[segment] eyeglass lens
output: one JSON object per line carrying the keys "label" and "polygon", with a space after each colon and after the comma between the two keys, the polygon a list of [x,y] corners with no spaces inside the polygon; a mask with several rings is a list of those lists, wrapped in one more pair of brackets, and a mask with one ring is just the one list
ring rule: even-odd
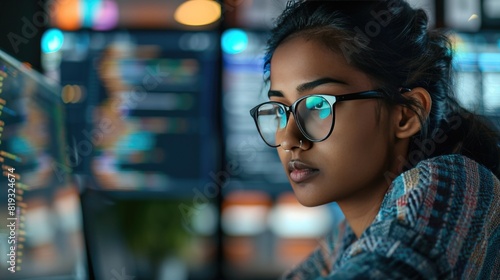
{"label": "eyeglass lens", "polygon": [[[298,121],[299,128],[306,137],[311,140],[321,140],[328,136],[333,124],[333,113],[331,104],[324,97],[315,95],[307,97],[301,100],[296,104],[295,111],[295,116]],[[268,144],[275,146],[279,145],[283,140],[285,128],[288,121],[288,117],[285,108],[282,104],[272,102],[261,105],[257,113],[258,117],[257,121],[261,135]]]}

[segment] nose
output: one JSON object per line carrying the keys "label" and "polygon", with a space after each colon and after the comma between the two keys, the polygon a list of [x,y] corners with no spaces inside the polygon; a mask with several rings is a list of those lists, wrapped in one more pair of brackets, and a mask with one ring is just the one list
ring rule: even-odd
{"label": "nose", "polygon": [[279,143],[280,143],[281,148],[285,150],[285,151],[289,151],[295,148],[303,149],[304,150],[308,149],[310,145],[310,141],[307,140],[302,134],[296,123],[294,116],[290,114],[287,124],[283,132]]}

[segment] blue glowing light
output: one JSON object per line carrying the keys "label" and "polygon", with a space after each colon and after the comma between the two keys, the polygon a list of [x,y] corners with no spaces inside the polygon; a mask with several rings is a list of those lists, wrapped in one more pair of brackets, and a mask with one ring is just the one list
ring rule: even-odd
{"label": "blue glowing light", "polygon": [[223,33],[221,41],[222,48],[225,53],[231,54],[235,54],[243,52],[247,48],[248,44],[248,38],[247,34],[243,30],[237,29],[229,29]]}
{"label": "blue glowing light", "polygon": [[42,52],[47,53],[56,52],[60,50],[63,44],[64,40],[64,36],[62,32],[58,29],[48,29],[43,35],[41,39],[41,46]]}
{"label": "blue glowing light", "polygon": [[83,27],[87,27],[89,28],[93,26],[95,19],[95,18],[98,14],[101,7],[101,0],[86,0],[81,2],[82,8],[82,25]]}

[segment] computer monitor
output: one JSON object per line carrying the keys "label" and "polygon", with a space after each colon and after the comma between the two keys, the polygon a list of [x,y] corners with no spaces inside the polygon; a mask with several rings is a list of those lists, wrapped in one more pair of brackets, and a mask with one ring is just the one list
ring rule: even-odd
{"label": "computer monitor", "polygon": [[[75,144],[79,160],[75,160],[75,173],[90,175],[96,180],[93,188],[113,192],[128,191],[148,195],[152,193],[187,192],[189,196],[193,195],[192,189],[202,186],[211,180],[210,173],[217,172],[220,164],[217,115],[218,61],[218,38],[216,32],[142,31],[128,31],[92,32],[65,32],[59,68],[63,94],[68,93],[67,101],[70,142]],[[75,89],[81,97],[73,98]]]}
{"label": "computer monitor", "polygon": [[61,58],[58,70],[67,108],[68,139],[79,158],[73,159],[75,176],[81,177],[83,214],[90,266],[96,279],[116,279],[130,277],[137,279],[181,279],[198,280],[217,279],[218,244],[217,239],[217,208],[216,201],[224,170],[220,168],[218,109],[218,36],[216,32],[196,32],[133,30],[118,30],[106,32],[64,32],[64,43],[59,53]]}
{"label": "computer monitor", "polygon": [[71,167],[67,160],[68,156],[63,123],[64,115],[59,86],[0,50],[0,164],[2,168],[2,175],[0,181],[0,220],[8,225],[0,227],[0,274],[2,279],[87,279],[80,201],[79,192],[71,176]]}

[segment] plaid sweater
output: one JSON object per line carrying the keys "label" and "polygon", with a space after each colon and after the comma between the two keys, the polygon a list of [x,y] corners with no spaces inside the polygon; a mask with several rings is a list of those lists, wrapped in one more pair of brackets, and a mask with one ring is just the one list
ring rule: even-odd
{"label": "plaid sweater", "polygon": [[345,221],[302,263],[283,276],[283,279],[454,279],[500,279],[500,182],[489,170],[472,160],[460,155],[447,155],[437,157],[420,162],[416,167],[401,174],[392,183],[382,202],[380,210],[373,222],[358,239]]}

